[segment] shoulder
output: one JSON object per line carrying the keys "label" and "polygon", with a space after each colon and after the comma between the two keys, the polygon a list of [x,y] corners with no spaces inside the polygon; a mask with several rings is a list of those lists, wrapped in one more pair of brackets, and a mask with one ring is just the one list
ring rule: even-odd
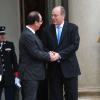
{"label": "shoulder", "polygon": [[28,28],[24,28],[22,32],[21,36],[28,36],[33,34]]}
{"label": "shoulder", "polygon": [[71,28],[78,28],[78,25],[77,25],[73,23],[68,23],[68,26]]}
{"label": "shoulder", "polygon": [[21,36],[26,35],[24,34],[28,33],[28,29],[26,28],[24,28],[21,34]]}
{"label": "shoulder", "polygon": [[10,41],[5,41],[4,43],[13,45],[14,43]]}
{"label": "shoulder", "polygon": [[31,30],[30,32],[26,27],[22,32],[20,36],[20,40],[23,40],[28,38],[32,36]]}
{"label": "shoulder", "polygon": [[5,46],[10,47],[14,47],[14,43],[10,41],[6,41],[4,42]]}

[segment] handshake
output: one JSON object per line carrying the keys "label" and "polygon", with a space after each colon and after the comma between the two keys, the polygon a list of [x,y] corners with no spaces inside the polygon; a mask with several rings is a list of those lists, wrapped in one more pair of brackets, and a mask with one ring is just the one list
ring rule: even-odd
{"label": "handshake", "polygon": [[[53,51],[49,51],[50,59],[51,62],[58,61],[61,59],[61,55],[60,57],[59,53]],[[17,77],[15,77],[15,85],[19,88],[21,88],[21,82],[19,78]]]}
{"label": "handshake", "polygon": [[51,62],[57,61],[57,60],[61,59],[61,55],[60,57],[59,53],[53,51],[49,51],[50,59]]}

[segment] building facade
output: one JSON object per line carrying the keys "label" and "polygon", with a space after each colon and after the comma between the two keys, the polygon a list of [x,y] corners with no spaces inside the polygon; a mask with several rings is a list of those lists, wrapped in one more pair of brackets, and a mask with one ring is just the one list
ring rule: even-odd
{"label": "building facade", "polygon": [[19,55],[18,47],[19,41],[18,42],[21,32],[21,31],[25,25],[26,17],[29,11],[30,12],[32,10],[36,10],[40,12],[43,16],[44,24],[49,23],[50,21],[50,17],[51,9],[56,5],[63,5],[65,8],[67,13],[66,14],[66,20],[67,20],[76,24],[79,26],[79,31],[81,40],[80,43],[80,47],[77,53],[78,59],[79,59],[79,63],[81,68],[82,74],[79,78],[79,92],[80,96],[83,95],[87,95],[86,93],[91,96],[96,96],[100,95],[100,54],[100,45],[97,41],[97,39],[100,34],[100,22],[99,24],[100,14],[99,10],[100,8],[100,0],[41,0],[0,0],[0,25],[6,25],[7,39],[12,41],[15,43],[17,55]]}

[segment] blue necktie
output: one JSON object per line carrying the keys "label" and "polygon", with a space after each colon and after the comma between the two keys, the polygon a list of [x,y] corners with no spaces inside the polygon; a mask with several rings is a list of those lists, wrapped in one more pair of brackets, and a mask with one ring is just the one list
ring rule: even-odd
{"label": "blue necktie", "polygon": [[57,29],[57,37],[58,43],[59,45],[61,34],[61,28],[58,24]]}

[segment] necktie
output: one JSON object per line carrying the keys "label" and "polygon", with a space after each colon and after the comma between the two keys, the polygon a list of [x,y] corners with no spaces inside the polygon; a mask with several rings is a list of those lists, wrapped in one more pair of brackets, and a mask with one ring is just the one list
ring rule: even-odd
{"label": "necktie", "polygon": [[58,24],[57,29],[57,37],[58,43],[59,45],[61,34],[61,28]]}

